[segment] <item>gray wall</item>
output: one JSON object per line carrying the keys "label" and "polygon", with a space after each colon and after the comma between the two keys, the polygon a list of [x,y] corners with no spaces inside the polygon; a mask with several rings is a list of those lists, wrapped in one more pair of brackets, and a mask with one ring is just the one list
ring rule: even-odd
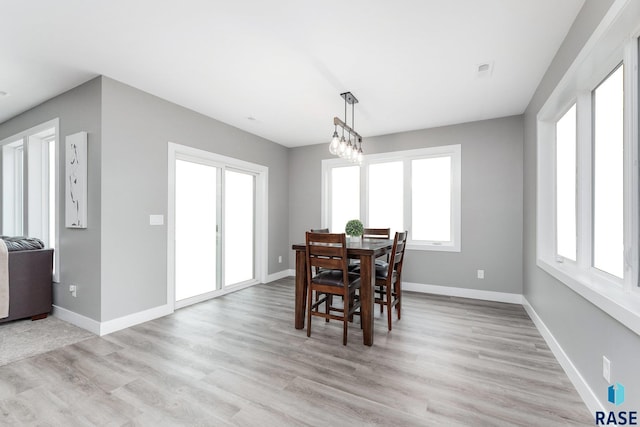
{"label": "gray wall", "polygon": [[[59,118],[59,131],[60,139],[57,143],[60,149],[59,178],[60,209],[57,213],[60,234],[59,239],[60,247],[56,249],[60,257],[60,283],[54,285],[54,304],[93,319],[100,319],[100,272],[101,264],[100,241],[101,219],[101,111],[100,107],[101,83],[98,77],[13,118],[0,125],[0,140],[55,118]],[[66,136],[81,131],[87,131],[88,138],[88,229],[68,229],[64,227],[64,179],[64,140]],[[68,284],[78,285],[77,297],[73,298],[68,291]]]}
{"label": "gray wall", "polygon": [[[269,243],[268,273],[275,273],[288,268],[286,263],[278,264],[278,256],[282,255],[285,260],[289,251],[288,238],[288,156],[286,148],[108,78],[102,78],[103,147],[102,158],[102,194],[103,204],[102,241],[102,322],[165,304],[167,284],[167,230],[166,226],[167,204],[167,141],[202,149],[269,167],[268,237]],[[148,226],[149,214],[165,214],[165,226]]]}
{"label": "gray wall", "polygon": [[636,409],[640,406],[640,370],[637,357],[640,353],[640,337],[627,328],[550,276],[536,266],[536,125],[537,113],[613,2],[612,0],[587,0],[536,92],[525,113],[524,218],[524,295],[550,330],[580,373],[604,405],[607,399],[606,391],[608,384],[602,377],[602,356],[606,355],[611,360],[612,380],[621,382],[627,389],[625,408]]}
{"label": "gray wall", "polygon": [[[364,140],[363,149],[369,154],[455,144],[462,144],[462,249],[461,253],[425,251],[407,251],[404,278],[408,282],[520,294],[522,290],[522,223],[523,213],[522,190],[523,126],[522,115],[504,118],[368,138]],[[304,231],[321,225],[321,159],[331,158],[328,143],[291,149],[289,158],[290,178],[289,184],[290,204],[290,219],[289,232],[292,243],[304,241]],[[476,269],[485,269],[485,280],[477,280]],[[294,265],[293,254],[290,253],[290,265]]]}

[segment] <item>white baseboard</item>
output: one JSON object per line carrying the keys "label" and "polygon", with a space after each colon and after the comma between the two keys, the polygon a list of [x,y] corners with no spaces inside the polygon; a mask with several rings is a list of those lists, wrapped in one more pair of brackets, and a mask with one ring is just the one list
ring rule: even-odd
{"label": "white baseboard", "polygon": [[544,323],[524,296],[522,298],[522,304],[525,309],[540,333],[578,392],[583,401],[591,412],[594,413],[597,411],[604,411],[606,410],[570,359],[566,354],[551,332]]}
{"label": "white baseboard", "polygon": [[269,283],[283,278],[291,276],[295,276],[295,270],[287,269],[289,270],[282,270],[282,271],[267,275],[267,277],[265,283]]}
{"label": "white baseboard", "polygon": [[53,305],[52,315],[60,319],[93,333],[100,336],[100,322],[82,315],[58,306]]}
{"label": "white baseboard", "polygon": [[[169,303],[164,305],[155,307],[146,310],[103,322],[99,322],[95,320],[58,306],[53,306],[53,315],[63,320],[101,336],[105,335],[161,317],[171,314],[175,311]],[[218,292],[213,295],[206,295],[198,300],[189,301],[185,304],[175,306],[179,308],[243,289],[260,284],[254,280],[246,283],[229,288],[221,292]],[[275,274],[273,280],[289,276],[289,269]]]}
{"label": "white baseboard", "polygon": [[100,331],[99,335],[101,336],[139,324],[165,316],[173,313],[173,308],[168,304],[167,304],[149,309],[100,323]]}
{"label": "white baseboard", "polygon": [[480,290],[448,286],[433,285],[408,282],[402,281],[402,289],[405,291],[410,291],[424,293],[428,293],[447,296],[451,296],[491,301],[518,304],[522,304],[522,294],[507,293],[492,291]]}
{"label": "white baseboard", "polygon": [[165,305],[153,308],[104,322],[100,322],[64,308],[54,305],[52,315],[60,319],[91,332],[97,335],[101,336],[161,317],[172,313],[173,311],[169,305]]}

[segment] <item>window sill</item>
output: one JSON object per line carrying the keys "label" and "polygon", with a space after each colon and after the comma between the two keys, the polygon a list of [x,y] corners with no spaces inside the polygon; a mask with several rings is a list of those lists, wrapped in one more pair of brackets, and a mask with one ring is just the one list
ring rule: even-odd
{"label": "window sill", "polygon": [[640,291],[628,291],[621,286],[597,277],[589,275],[575,267],[564,264],[560,265],[555,262],[538,258],[537,265],[542,269],[603,311],[636,333],[640,336]]}
{"label": "window sill", "polygon": [[454,252],[461,252],[459,245],[445,244],[424,244],[408,243],[406,247],[408,250],[429,251]]}

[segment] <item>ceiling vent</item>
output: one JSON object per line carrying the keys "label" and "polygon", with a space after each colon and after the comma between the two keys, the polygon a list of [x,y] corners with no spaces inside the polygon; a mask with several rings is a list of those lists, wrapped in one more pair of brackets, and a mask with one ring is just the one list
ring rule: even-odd
{"label": "ceiling vent", "polygon": [[493,71],[493,63],[491,62],[484,62],[486,63],[481,63],[476,65],[476,76],[479,78],[483,78],[490,77]]}

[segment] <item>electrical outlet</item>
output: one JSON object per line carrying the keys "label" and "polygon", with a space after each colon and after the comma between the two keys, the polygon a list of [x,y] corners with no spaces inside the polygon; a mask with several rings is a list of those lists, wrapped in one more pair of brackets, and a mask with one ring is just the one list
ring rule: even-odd
{"label": "electrical outlet", "polygon": [[279,256],[278,259],[278,263],[282,263],[282,256]]}
{"label": "electrical outlet", "polygon": [[479,269],[478,271],[477,269],[477,278],[480,279],[484,279],[484,270]]}
{"label": "electrical outlet", "polygon": [[611,365],[610,361],[607,357],[603,356],[603,376],[607,382],[607,383],[611,383],[610,379],[611,375]]}
{"label": "electrical outlet", "polygon": [[71,293],[72,297],[77,297],[77,286],[75,285],[69,285],[69,292]]}

